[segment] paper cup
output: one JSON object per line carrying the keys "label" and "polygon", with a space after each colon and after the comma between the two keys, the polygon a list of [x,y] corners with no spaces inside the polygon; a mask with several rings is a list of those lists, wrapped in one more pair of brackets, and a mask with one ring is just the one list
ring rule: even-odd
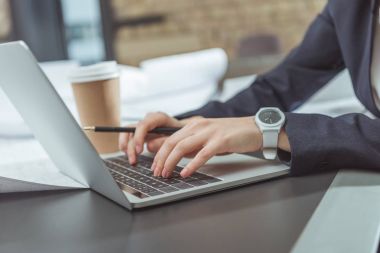
{"label": "paper cup", "polygon": [[[120,95],[119,72],[116,62],[113,61],[109,62],[104,62],[93,65],[77,68],[70,76],[73,91],[82,127],[87,126],[120,126]],[[118,133],[107,133],[85,132],[91,142],[97,151],[102,154],[117,152],[119,150],[118,145]]]}

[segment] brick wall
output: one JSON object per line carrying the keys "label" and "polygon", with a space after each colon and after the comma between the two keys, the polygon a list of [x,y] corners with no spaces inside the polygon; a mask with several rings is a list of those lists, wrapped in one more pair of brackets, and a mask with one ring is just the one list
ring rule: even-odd
{"label": "brick wall", "polygon": [[120,62],[131,64],[138,64],[142,59],[212,47],[221,47],[226,50],[231,59],[235,58],[235,53],[238,43],[243,37],[253,34],[273,34],[278,36],[283,53],[287,52],[300,41],[306,28],[326,3],[326,0],[112,0],[113,9],[117,19],[134,18],[154,14],[164,15],[165,21],[161,23],[131,27],[125,26],[119,29],[116,35],[115,47],[117,56]]}
{"label": "brick wall", "polygon": [[6,39],[10,31],[10,21],[8,5],[8,0],[0,0],[0,41]]}

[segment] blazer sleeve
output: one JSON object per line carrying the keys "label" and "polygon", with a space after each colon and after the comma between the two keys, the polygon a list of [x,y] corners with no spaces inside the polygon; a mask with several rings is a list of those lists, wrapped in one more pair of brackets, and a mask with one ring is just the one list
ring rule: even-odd
{"label": "blazer sleeve", "polygon": [[371,119],[362,114],[350,114],[344,115],[334,118],[318,114],[305,114],[287,113],[286,131],[289,136],[291,151],[291,173],[294,175],[301,175],[312,172],[334,169],[347,168],[376,169],[380,169],[380,119]]}
{"label": "blazer sleeve", "polygon": [[[291,147],[291,153],[280,151],[279,156],[281,160],[290,163],[291,175],[301,175],[318,169],[339,168],[355,166],[372,167],[380,163],[380,156],[376,156],[380,149],[380,133],[377,140],[371,139],[370,135],[375,133],[376,124],[380,126],[380,121],[373,121],[361,115],[347,115],[333,119],[323,115],[290,113],[301,105],[311,96],[345,68],[333,20],[330,14],[329,3],[322,12],[312,23],[305,35],[302,43],[288,55],[283,62],[271,71],[258,77],[250,87],[244,90],[231,99],[224,103],[216,101],[212,101],[201,108],[178,116],[179,119],[199,115],[206,117],[239,117],[253,115],[262,107],[277,107],[286,112],[286,120],[285,127]],[[362,161],[370,156],[375,157],[378,161]],[[370,148],[368,153],[364,154],[364,150],[368,150],[368,144]]]}

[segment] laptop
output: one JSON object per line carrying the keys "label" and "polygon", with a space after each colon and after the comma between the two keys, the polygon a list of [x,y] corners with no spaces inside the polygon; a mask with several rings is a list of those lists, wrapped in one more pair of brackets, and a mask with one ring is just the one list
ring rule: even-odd
{"label": "laptop", "polygon": [[188,160],[184,158],[176,168],[172,177],[168,179],[153,176],[151,170],[152,158],[151,154],[141,155],[136,166],[131,166],[124,154],[118,153],[100,157],[79,125],[39,66],[35,58],[24,42],[18,41],[0,44],[0,86],[28,125],[53,162],[61,172],[75,180],[130,210],[169,202],[222,190],[285,175],[289,173],[289,167],[278,162],[271,162],[245,155],[235,154],[213,158],[197,172],[185,180],[178,174]]}

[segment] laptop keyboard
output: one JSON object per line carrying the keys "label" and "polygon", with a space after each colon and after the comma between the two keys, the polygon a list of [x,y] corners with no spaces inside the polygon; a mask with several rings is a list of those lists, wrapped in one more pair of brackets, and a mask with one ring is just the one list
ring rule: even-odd
{"label": "laptop keyboard", "polygon": [[137,165],[130,165],[126,156],[120,156],[104,160],[111,174],[119,186],[122,190],[132,194],[137,197],[142,198],[152,197],[185,189],[193,188],[221,181],[222,180],[202,173],[196,172],[190,177],[186,178],[183,178],[179,175],[182,168],[177,166],[173,172],[171,178],[154,177],[150,168],[153,162],[152,158],[144,156],[139,156]]}

